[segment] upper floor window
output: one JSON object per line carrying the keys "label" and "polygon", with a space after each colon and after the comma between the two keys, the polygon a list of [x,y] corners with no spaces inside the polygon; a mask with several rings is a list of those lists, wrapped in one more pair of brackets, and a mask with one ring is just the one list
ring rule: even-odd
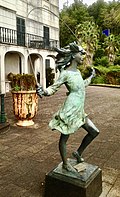
{"label": "upper floor window", "polygon": [[25,19],[17,17],[16,21],[17,19],[17,44],[21,46],[25,46]]}

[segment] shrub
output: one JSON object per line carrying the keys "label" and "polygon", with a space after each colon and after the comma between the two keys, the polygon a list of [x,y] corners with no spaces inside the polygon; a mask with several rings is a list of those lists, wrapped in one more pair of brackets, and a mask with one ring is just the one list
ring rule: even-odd
{"label": "shrub", "polygon": [[120,56],[118,56],[115,58],[114,65],[120,65]]}
{"label": "shrub", "polygon": [[109,65],[109,61],[107,56],[103,56],[103,57],[95,59],[94,64],[96,66],[101,66],[108,67]]}
{"label": "shrub", "polygon": [[81,66],[78,66],[78,68],[80,71],[83,78],[84,79],[88,78],[92,73],[92,70],[90,66],[87,66],[86,69],[83,65],[79,65]]}
{"label": "shrub", "polygon": [[[116,65],[118,66],[112,66],[114,65],[107,67],[102,66],[98,66],[94,67],[96,72],[96,77],[92,79],[92,84],[107,84],[120,85],[120,66]],[[78,68],[81,72],[83,79],[84,79],[90,76],[91,74],[91,67],[89,66],[85,68],[84,66],[79,66]]]}
{"label": "shrub", "polygon": [[8,76],[8,78],[11,82],[11,86],[13,91],[20,91],[20,90],[24,91],[31,90],[35,90],[36,88],[36,82],[35,78],[33,74],[15,74],[9,73]]}
{"label": "shrub", "polygon": [[92,79],[92,84],[105,84],[106,82],[106,77],[102,75],[103,76],[96,76],[96,77]]}
{"label": "shrub", "polygon": [[110,69],[102,66],[96,66],[98,67],[94,67],[96,71],[96,74],[99,75],[106,75],[106,74],[109,70]]}
{"label": "shrub", "polygon": [[106,74],[106,78],[109,84],[118,85],[120,85],[120,69],[118,70],[117,70],[113,69],[115,70],[110,71]]}
{"label": "shrub", "polygon": [[106,83],[116,85],[120,85],[120,66],[111,66],[107,68],[102,66],[99,66],[95,67],[97,77],[96,75],[95,79],[92,80],[93,83]]}
{"label": "shrub", "polygon": [[105,52],[103,48],[98,48],[95,52],[95,54],[93,58],[93,60],[97,59],[98,58],[102,58],[103,57]]}

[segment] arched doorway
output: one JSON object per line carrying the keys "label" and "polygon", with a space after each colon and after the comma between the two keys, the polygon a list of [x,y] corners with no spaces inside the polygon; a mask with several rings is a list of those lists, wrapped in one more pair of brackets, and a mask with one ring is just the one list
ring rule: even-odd
{"label": "arched doorway", "polygon": [[23,56],[22,54],[18,52],[10,51],[11,52],[7,52],[5,56],[5,78],[7,79],[8,72],[9,73],[11,72],[16,74],[18,73],[21,74],[23,69],[22,68],[22,60]]}
{"label": "arched doorway", "polygon": [[42,84],[43,74],[43,59],[41,55],[37,54],[33,54],[35,53],[31,54],[28,56],[28,73],[34,74],[36,78],[38,83]]}
{"label": "arched doorway", "polygon": [[46,87],[47,87],[53,84],[54,82],[58,77],[56,71],[55,59],[55,55],[48,55],[45,60],[45,64],[46,76]]}
{"label": "arched doorway", "polygon": [[50,62],[50,57],[49,59],[45,59],[45,63],[46,73],[46,87],[47,87],[53,84],[54,82],[55,77],[54,68],[51,67]]}
{"label": "arched doorway", "polygon": [[5,56],[5,86],[6,92],[9,92],[10,88],[11,89],[10,85],[10,81],[9,81],[7,76],[8,76],[9,73],[18,74],[22,74],[23,72],[23,64],[22,62],[24,61],[24,57],[23,54],[20,53],[16,51],[10,51],[6,53]]}

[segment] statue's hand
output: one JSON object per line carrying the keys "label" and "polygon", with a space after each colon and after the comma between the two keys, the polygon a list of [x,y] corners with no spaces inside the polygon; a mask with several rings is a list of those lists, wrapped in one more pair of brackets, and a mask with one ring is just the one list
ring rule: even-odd
{"label": "statue's hand", "polygon": [[92,66],[92,73],[91,77],[94,78],[96,75],[95,70]]}
{"label": "statue's hand", "polygon": [[40,96],[41,99],[44,94],[44,91],[42,86],[40,85],[36,87],[36,92],[38,96]]}

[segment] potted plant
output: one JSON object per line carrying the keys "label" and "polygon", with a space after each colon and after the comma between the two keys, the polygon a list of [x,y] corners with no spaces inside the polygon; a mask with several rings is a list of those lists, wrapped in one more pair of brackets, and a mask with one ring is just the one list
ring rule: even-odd
{"label": "potted plant", "polygon": [[17,124],[19,126],[29,126],[34,124],[33,119],[36,113],[37,113],[38,105],[38,98],[36,92],[36,81],[34,75],[30,74],[17,74],[9,73],[8,76],[8,80],[11,81],[12,94],[13,100],[13,111],[18,121]]}

